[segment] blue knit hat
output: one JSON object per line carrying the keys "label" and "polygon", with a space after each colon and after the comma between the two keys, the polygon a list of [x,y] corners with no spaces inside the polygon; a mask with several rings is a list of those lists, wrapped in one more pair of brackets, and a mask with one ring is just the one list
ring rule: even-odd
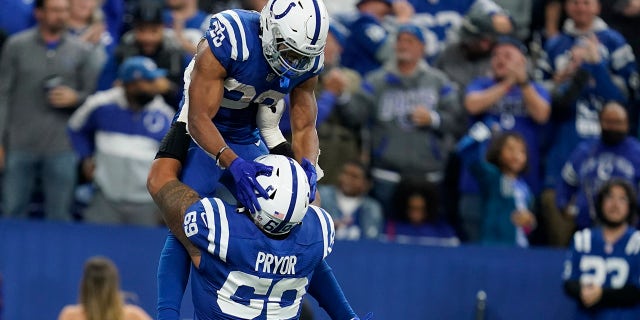
{"label": "blue knit hat", "polygon": [[119,68],[118,73],[119,79],[124,83],[128,83],[139,80],[154,80],[158,78],[163,77],[167,74],[167,70],[158,68],[155,62],[151,58],[140,56],[135,56],[126,59]]}
{"label": "blue knit hat", "polygon": [[403,24],[405,25],[400,25],[397,30],[397,34],[398,36],[403,33],[408,33],[416,37],[420,42],[424,44],[426,43],[424,35],[422,31],[418,26],[411,24]]}

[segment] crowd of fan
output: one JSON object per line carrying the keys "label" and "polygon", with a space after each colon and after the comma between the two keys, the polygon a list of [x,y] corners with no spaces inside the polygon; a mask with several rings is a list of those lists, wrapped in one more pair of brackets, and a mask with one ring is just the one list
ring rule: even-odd
{"label": "crowd of fan", "polygon": [[[332,18],[325,54],[325,66],[316,92],[321,153],[319,162],[326,173],[319,186],[323,206],[334,216],[337,239],[382,238],[386,240],[454,245],[461,241],[526,246],[531,244],[567,245],[573,231],[596,224],[593,197],[610,178],[622,178],[637,187],[640,181],[640,142],[636,139],[640,103],[638,69],[635,58],[640,48],[640,37],[630,37],[640,22],[640,0],[601,1],[591,0],[542,1],[470,0],[425,1],[413,0],[324,0]],[[144,185],[149,165],[182,97],[183,71],[195,53],[195,46],[208,27],[210,13],[237,7],[259,11],[266,1],[122,0],[8,0],[0,2],[0,136],[0,166],[3,170],[2,205],[4,217],[30,217],[43,215],[48,219],[159,226],[160,216]],[[286,133],[289,129],[285,113],[280,129]]]}

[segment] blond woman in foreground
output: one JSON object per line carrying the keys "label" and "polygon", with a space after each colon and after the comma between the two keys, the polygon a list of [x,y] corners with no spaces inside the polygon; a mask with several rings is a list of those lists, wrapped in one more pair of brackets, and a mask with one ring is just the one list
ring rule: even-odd
{"label": "blond woman in foreground", "polygon": [[104,257],[93,257],[86,262],[84,268],[83,277],[80,286],[80,291],[79,304],[65,306],[59,315],[58,320],[150,320],[151,318],[144,310],[137,306],[125,304],[120,289],[118,270],[112,261]]}

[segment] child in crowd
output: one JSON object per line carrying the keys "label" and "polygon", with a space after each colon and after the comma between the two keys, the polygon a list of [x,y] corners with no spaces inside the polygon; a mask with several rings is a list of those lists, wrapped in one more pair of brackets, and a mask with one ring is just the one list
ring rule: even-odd
{"label": "child in crowd", "polygon": [[386,229],[387,238],[394,241],[426,244],[447,245],[458,245],[459,241],[452,227],[441,218],[438,211],[438,198],[437,189],[433,184],[422,181],[417,181],[405,180],[399,184],[394,197],[394,207],[396,211],[395,218],[388,223]]}
{"label": "child in crowd", "polygon": [[458,151],[464,163],[478,180],[480,185],[483,205],[483,221],[481,241],[486,244],[501,244],[516,245],[522,247],[528,247],[527,235],[536,227],[536,218],[532,212],[533,196],[522,176],[526,169],[528,156],[526,143],[522,136],[515,132],[499,132],[491,140],[488,145],[484,143],[493,135],[487,124],[479,121],[470,128],[468,135],[461,139],[458,145]]}
{"label": "child in crowd", "polygon": [[345,162],[338,176],[338,183],[335,185],[319,185],[318,190],[321,196],[322,207],[329,212],[334,220],[335,230],[335,239],[354,240],[365,238],[373,239],[378,237],[381,233],[383,224],[383,215],[381,205],[374,198],[367,196],[371,186],[371,179],[369,171],[365,165],[358,161],[353,160]]}

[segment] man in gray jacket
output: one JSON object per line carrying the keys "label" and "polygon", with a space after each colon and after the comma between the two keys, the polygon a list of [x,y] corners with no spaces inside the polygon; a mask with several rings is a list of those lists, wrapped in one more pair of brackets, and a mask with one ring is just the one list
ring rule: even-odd
{"label": "man in gray jacket", "polygon": [[77,161],[66,134],[66,123],[71,113],[94,89],[97,75],[101,67],[91,54],[90,48],[79,40],[67,35],[66,24],[69,14],[69,0],[36,0],[34,4],[37,23],[35,27],[12,36],[4,46],[0,62],[0,135],[2,139],[0,146],[0,168],[4,167],[3,196],[3,208],[6,216],[27,217],[29,203],[37,181],[41,180],[44,196],[44,211],[48,218],[59,220],[71,220],[70,211],[76,179]]}
{"label": "man in gray jacket", "polygon": [[391,213],[390,208],[391,196],[397,184],[403,176],[422,177],[429,182],[438,184],[442,182],[446,163],[455,138],[464,128],[464,124],[461,120],[462,111],[456,86],[441,72],[428,66],[424,60],[425,50],[425,39],[420,29],[413,25],[403,25],[398,28],[396,47],[396,58],[367,76],[361,88],[353,97],[350,103],[341,110],[345,119],[353,125],[365,125],[370,137],[369,141],[370,159],[374,181],[373,194],[382,203],[387,215]]}

